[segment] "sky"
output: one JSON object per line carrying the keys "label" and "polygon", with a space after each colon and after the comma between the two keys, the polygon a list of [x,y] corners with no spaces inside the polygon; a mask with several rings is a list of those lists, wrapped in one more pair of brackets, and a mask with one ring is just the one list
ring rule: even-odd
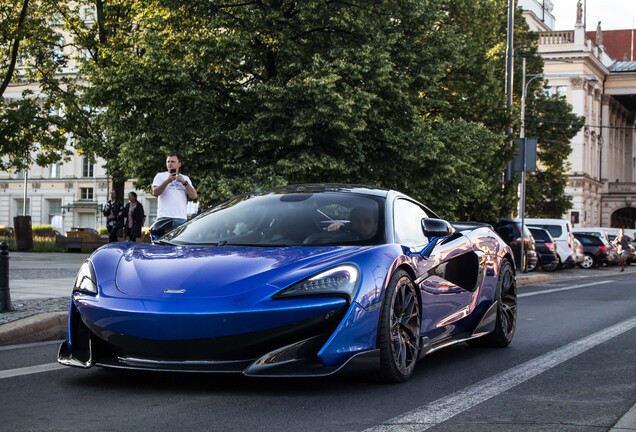
{"label": "sky", "polygon": [[[581,0],[583,4],[587,6],[586,23],[586,29],[589,31],[595,30],[599,20],[603,30],[631,29],[636,21],[636,0]],[[572,29],[576,21],[576,6],[577,0],[552,0],[554,7],[552,12],[556,20],[555,30],[559,30]]]}

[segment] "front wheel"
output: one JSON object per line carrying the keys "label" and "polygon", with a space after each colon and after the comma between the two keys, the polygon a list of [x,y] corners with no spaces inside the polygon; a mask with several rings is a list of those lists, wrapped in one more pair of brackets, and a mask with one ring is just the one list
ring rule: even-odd
{"label": "front wheel", "polygon": [[589,269],[593,267],[594,267],[595,263],[594,257],[593,256],[589,254],[585,254],[585,258],[584,259],[580,264],[580,266],[584,269]]}
{"label": "front wheel", "polygon": [[399,383],[408,380],[412,374],[420,352],[420,334],[421,320],[419,299],[415,285],[407,273],[399,269],[391,278],[383,303],[378,332],[378,347],[380,351],[380,369],[379,374],[381,379],[387,382]]}

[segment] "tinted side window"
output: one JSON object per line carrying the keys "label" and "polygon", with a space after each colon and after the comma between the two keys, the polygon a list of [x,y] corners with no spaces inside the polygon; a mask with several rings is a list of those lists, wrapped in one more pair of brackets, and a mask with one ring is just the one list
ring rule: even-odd
{"label": "tinted side window", "polygon": [[595,236],[591,235],[582,235],[578,237],[579,241],[584,245],[599,245],[603,244],[601,239]]}
{"label": "tinted side window", "polygon": [[541,230],[536,230],[532,229],[531,232],[533,236],[534,236],[536,240],[546,241],[550,241],[550,239],[545,231]]}
{"label": "tinted side window", "polygon": [[421,224],[422,219],[428,217],[424,209],[412,202],[402,199],[395,201],[394,212],[395,234],[397,242],[411,247],[420,246],[427,244],[428,240],[424,235]]}
{"label": "tinted side window", "polygon": [[513,241],[518,237],[518,233],[514,229],[513,225],[506,223],[496,227],[495,230],[504,241],[509,244]]}

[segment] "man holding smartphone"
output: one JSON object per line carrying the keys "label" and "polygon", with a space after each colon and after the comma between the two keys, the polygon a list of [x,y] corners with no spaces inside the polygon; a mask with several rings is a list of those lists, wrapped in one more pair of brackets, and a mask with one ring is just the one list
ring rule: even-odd
{"label": "man holding smartphone", "polygon": [[181,162],[177,154],[170,154],[166,160],[167,171],[156,174],[152,183],[152,195],[158,198],[157,213],[157,219],[150,230],[163,226],[167,228],[165,232],[186,222],[187,218],[187,199],[195,200],[197,197],[197,192],[188,177],[180,173]]}

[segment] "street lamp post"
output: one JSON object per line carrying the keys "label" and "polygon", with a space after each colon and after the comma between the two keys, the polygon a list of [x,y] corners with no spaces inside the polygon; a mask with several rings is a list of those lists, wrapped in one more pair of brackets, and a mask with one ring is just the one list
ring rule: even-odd
{"label": "street lamp post", "polygon": [[519,135],[522,147],[522,165],[521,176],[520,195],[519,212],[521,220],[521,245],[520,260],[522,273],[527,271],[525,252],[525,209],[526,187],[526,154],[527,150],[525,140],[525,103],[527,92],[527,88],[531,81],[543,76],[543,74],[535,74],[526,84],[526,59],[525,56],[522,60],[522,85],[521,108],[521,122]]}

